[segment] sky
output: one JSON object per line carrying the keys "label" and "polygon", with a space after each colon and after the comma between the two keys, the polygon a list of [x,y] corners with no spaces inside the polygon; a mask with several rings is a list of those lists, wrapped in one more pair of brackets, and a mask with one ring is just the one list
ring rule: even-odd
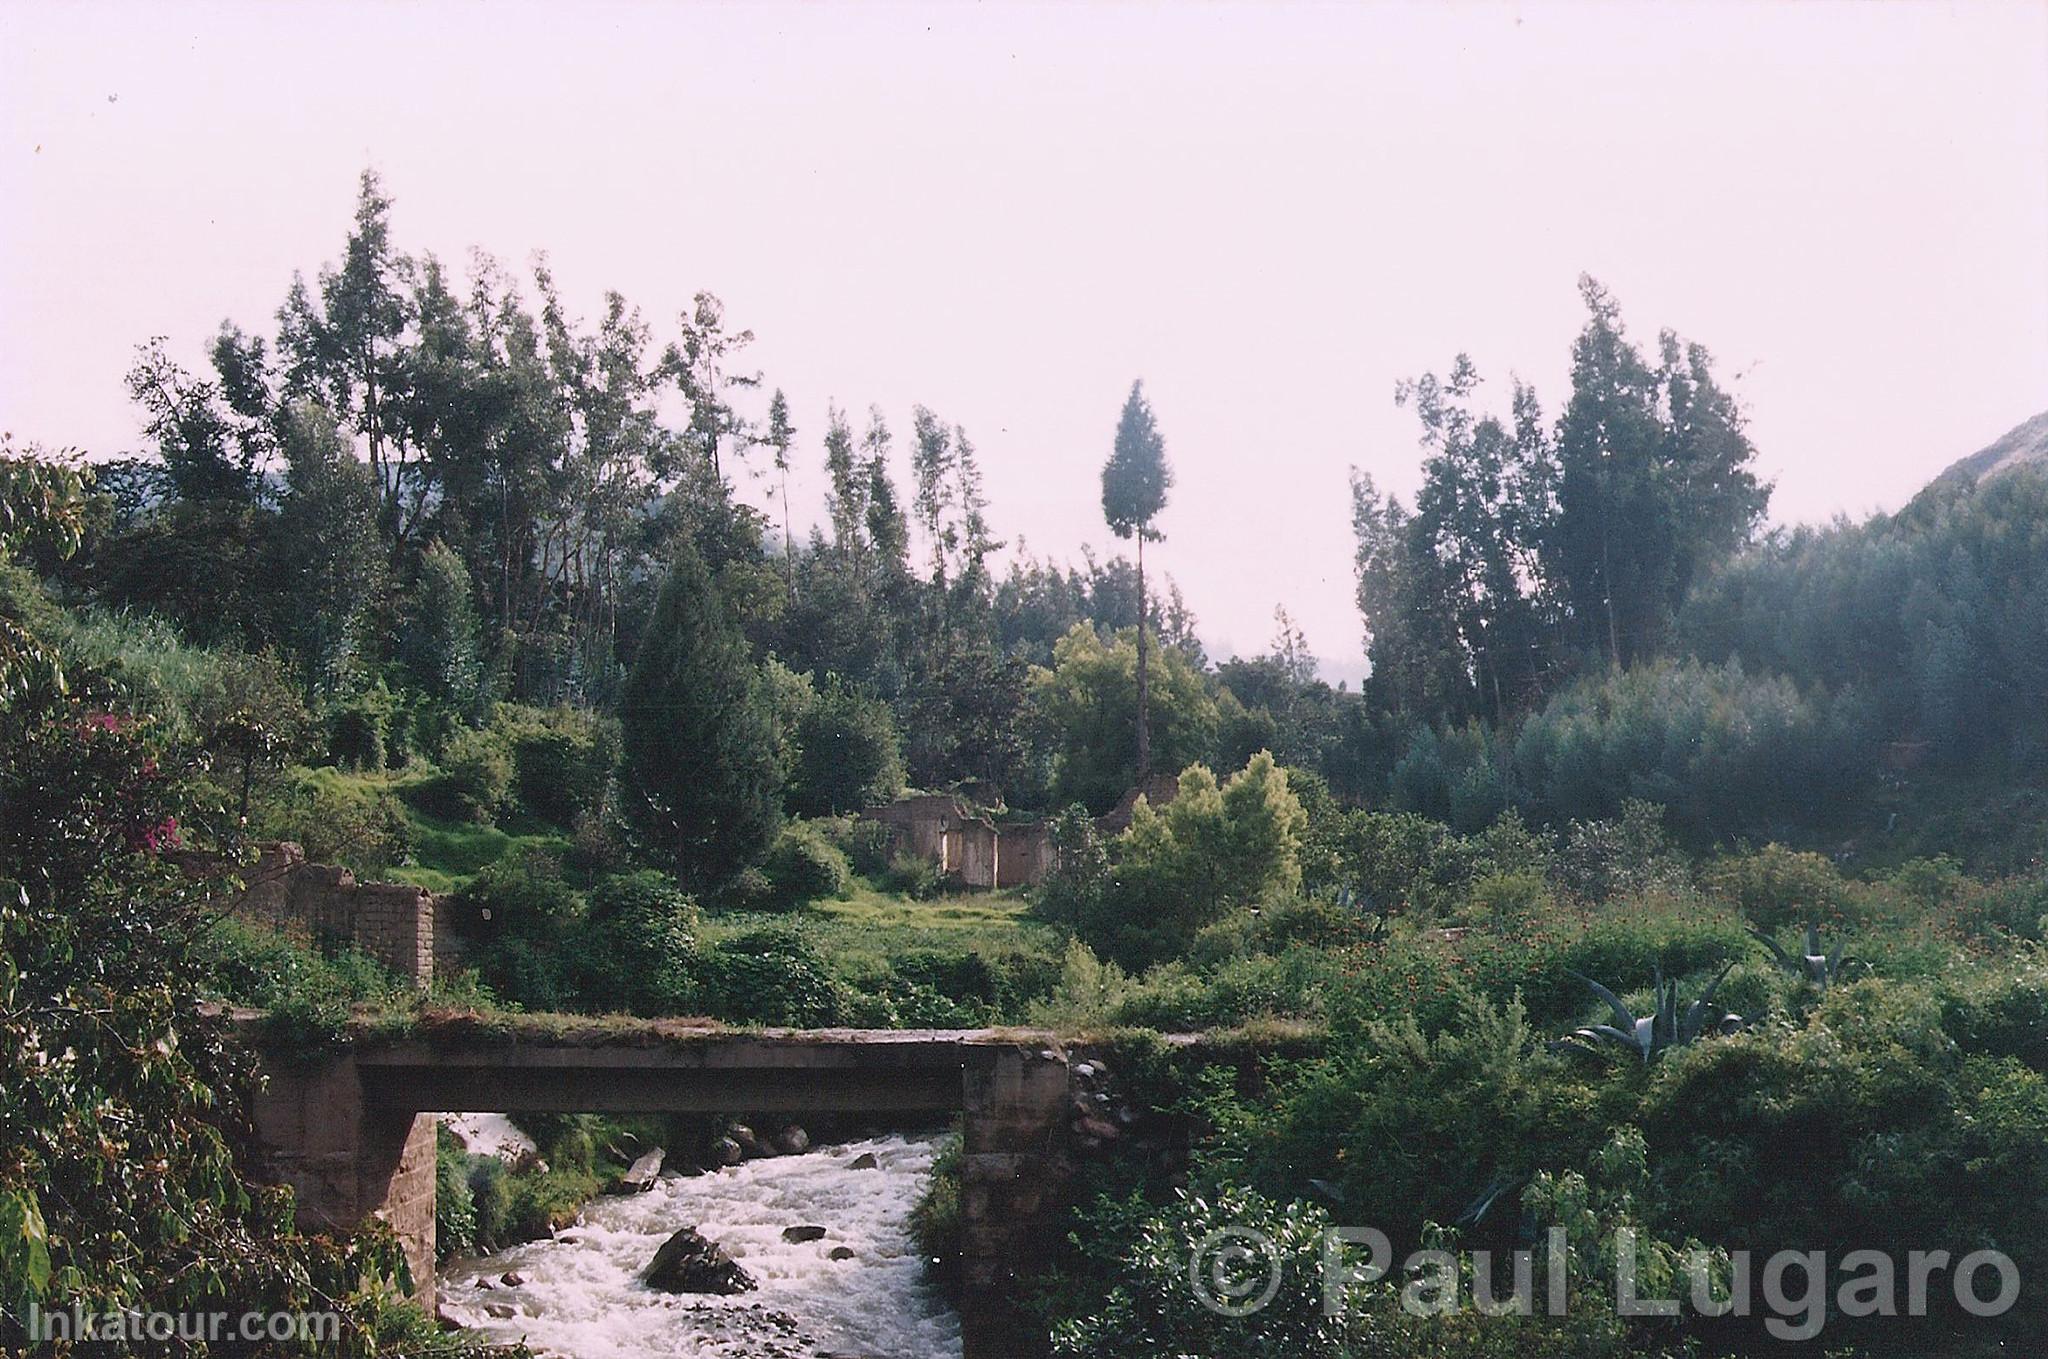
{"label": "sky", "polygon": [[337,258],[363,167],[384,177],[398,246],[464,268],[474,248],[521,268],[544,250],[567,299],[589,320],[617,288],[666,336],[697,290],[715,292],[796,414],[804,470],[792,487],[799,521],[820,518],[826,404],[885,410],[903,446],[914,402],[966,427],[981,456],[997,534],[1057,559],[1110,550],[1097,479],[1129,383],[1144,378],[1178,478],[1148,559],[1179,581],[1215,657],[1262,652],[1283,602],[1335,679],[1364,671],[1351,571],[1349,468],[1405,495],[1420,481],[1414,417],[1393,404],[1394,384],[1471,353],[1501,409],[1513,374],[1560,407],[1585,271],[1607,284],[1640,341],[1667,327],[1707,345],[1747,410],[1778,523],[1895,508],[1938,470],[2048,406],[2048,4],[1531,4],[868,6],[39,4],[0,6],[0,427],[23,441],[110,455],[141,444],[121,379],[137,344],[159,334],[192,365],[224,318],[266,332],[293,274]]}

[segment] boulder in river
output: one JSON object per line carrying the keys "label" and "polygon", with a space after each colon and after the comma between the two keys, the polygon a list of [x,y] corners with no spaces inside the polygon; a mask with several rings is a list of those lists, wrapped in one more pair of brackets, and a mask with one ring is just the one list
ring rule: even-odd
{"label": "boulder in river", "polygon": [[727,1137],[738,1145],[745,1156],[754,1157],[766,1154],[768,1150],[752,1128],[742,1123],[734,1123],[728,1128]]}
{"label": "boulder in river", "polygon": [[719,1137],[711,1146],[708,1158],[711,1164],[718,1166],[731,1166],[739,1163],[744,1157],[744,1151],[741,1145],[731,1137]]}
{"label": "boulder in river", "polygon": [[827,1228],[817,1225],[800,1225],[785,1228],[782,1232],[782,1239],[787,1243],[798,1244],[818,1241],[827,1235]]}
{"label": "boulder in river", "polygon": [[776,1134],[773,1140],[774,1149],[781,1154],[790,1155],[801,1154],[809,1149],[810,1140],[806,1131],[800,1126],[792,1124],[784,1127]]}
{"label": "boulder in river", "polygon": [[665,1153],[664,1149],[657,1147],[640,1156],[633,1161],[632,1165],[607,1187],[609,1193],[628,1194],[645,1192],[653,1188],[660,1174]]}
{"label": "boulder in river", "polygon": [[842,1245],[833,1247],[828,1253],[828,1258],[834,1261],[842,1261],[856,1258],[856,1251],[850,1247]]}
{"label": "boulder in river", "polygon": [[731,1295],[753,1290],[757,1282],[715,1243],[708,1240],[693,1227],[684,1227],[673,1234],[660,1248],[642,1276],[643,1282],[650,1288],[673,1293],[700,1293]]}
{"label": "boulder in river", "polygon": [[872,1170],[879,1169],[878,1159],[871,1153],[863,1153],[848,1164],[848,1170]]}

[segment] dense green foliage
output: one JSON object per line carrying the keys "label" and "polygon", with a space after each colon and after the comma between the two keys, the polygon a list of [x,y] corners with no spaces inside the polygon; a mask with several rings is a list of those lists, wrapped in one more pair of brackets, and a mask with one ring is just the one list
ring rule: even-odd
{"label": "dense green foliage", "polygon": [[679,550],[652,616],[649,634],[625,687],[622,714],[627,814],[645,850],[699,889],[718,885],[758,858],[771,840],[780,818],[781,770],[763,684],[709,574],[694,550],[686,545]]}

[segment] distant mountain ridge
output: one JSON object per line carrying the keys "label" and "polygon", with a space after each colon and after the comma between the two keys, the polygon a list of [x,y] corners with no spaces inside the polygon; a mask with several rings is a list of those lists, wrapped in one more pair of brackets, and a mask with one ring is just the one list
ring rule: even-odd
{"label": "distant mountain ridge", "polygon": [[1929,486],[1941,486],[1964,480],[1979,481],[2028,464],[2048,464],[2048,412],[2043,412],[2022,423],[1988,446],[1953,463],[1931,482]]}

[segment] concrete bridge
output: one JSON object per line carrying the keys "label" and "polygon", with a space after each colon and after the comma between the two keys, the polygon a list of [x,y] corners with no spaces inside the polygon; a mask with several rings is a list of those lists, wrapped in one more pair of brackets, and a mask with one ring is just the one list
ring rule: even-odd
{"label": "concrete bridge", "polygon": [[461,1111],[961,1115],[963,1120],[963,1323],[966,1359],[1021,1359],[1039,1346],[1020,1324],[1013,1303],[1018,1268],[1031,1262],[1071,1175],[1069,1057],[1049,1035],[1025,1031],[730,1031],[656,1022],[588,1021],[549,1029],[530,1022],[522,1029],[447,1025],[422,1037],[359,1041],[310,1065],[265,1058],[268,1082],[256,1108],[257,1133],[270,1177],[295,1186],[303,1226],[346,1231],[374,1218],[388,1222],[404,1244],[418,1290],[432,1301],[435,1251],[435,1113]]}

